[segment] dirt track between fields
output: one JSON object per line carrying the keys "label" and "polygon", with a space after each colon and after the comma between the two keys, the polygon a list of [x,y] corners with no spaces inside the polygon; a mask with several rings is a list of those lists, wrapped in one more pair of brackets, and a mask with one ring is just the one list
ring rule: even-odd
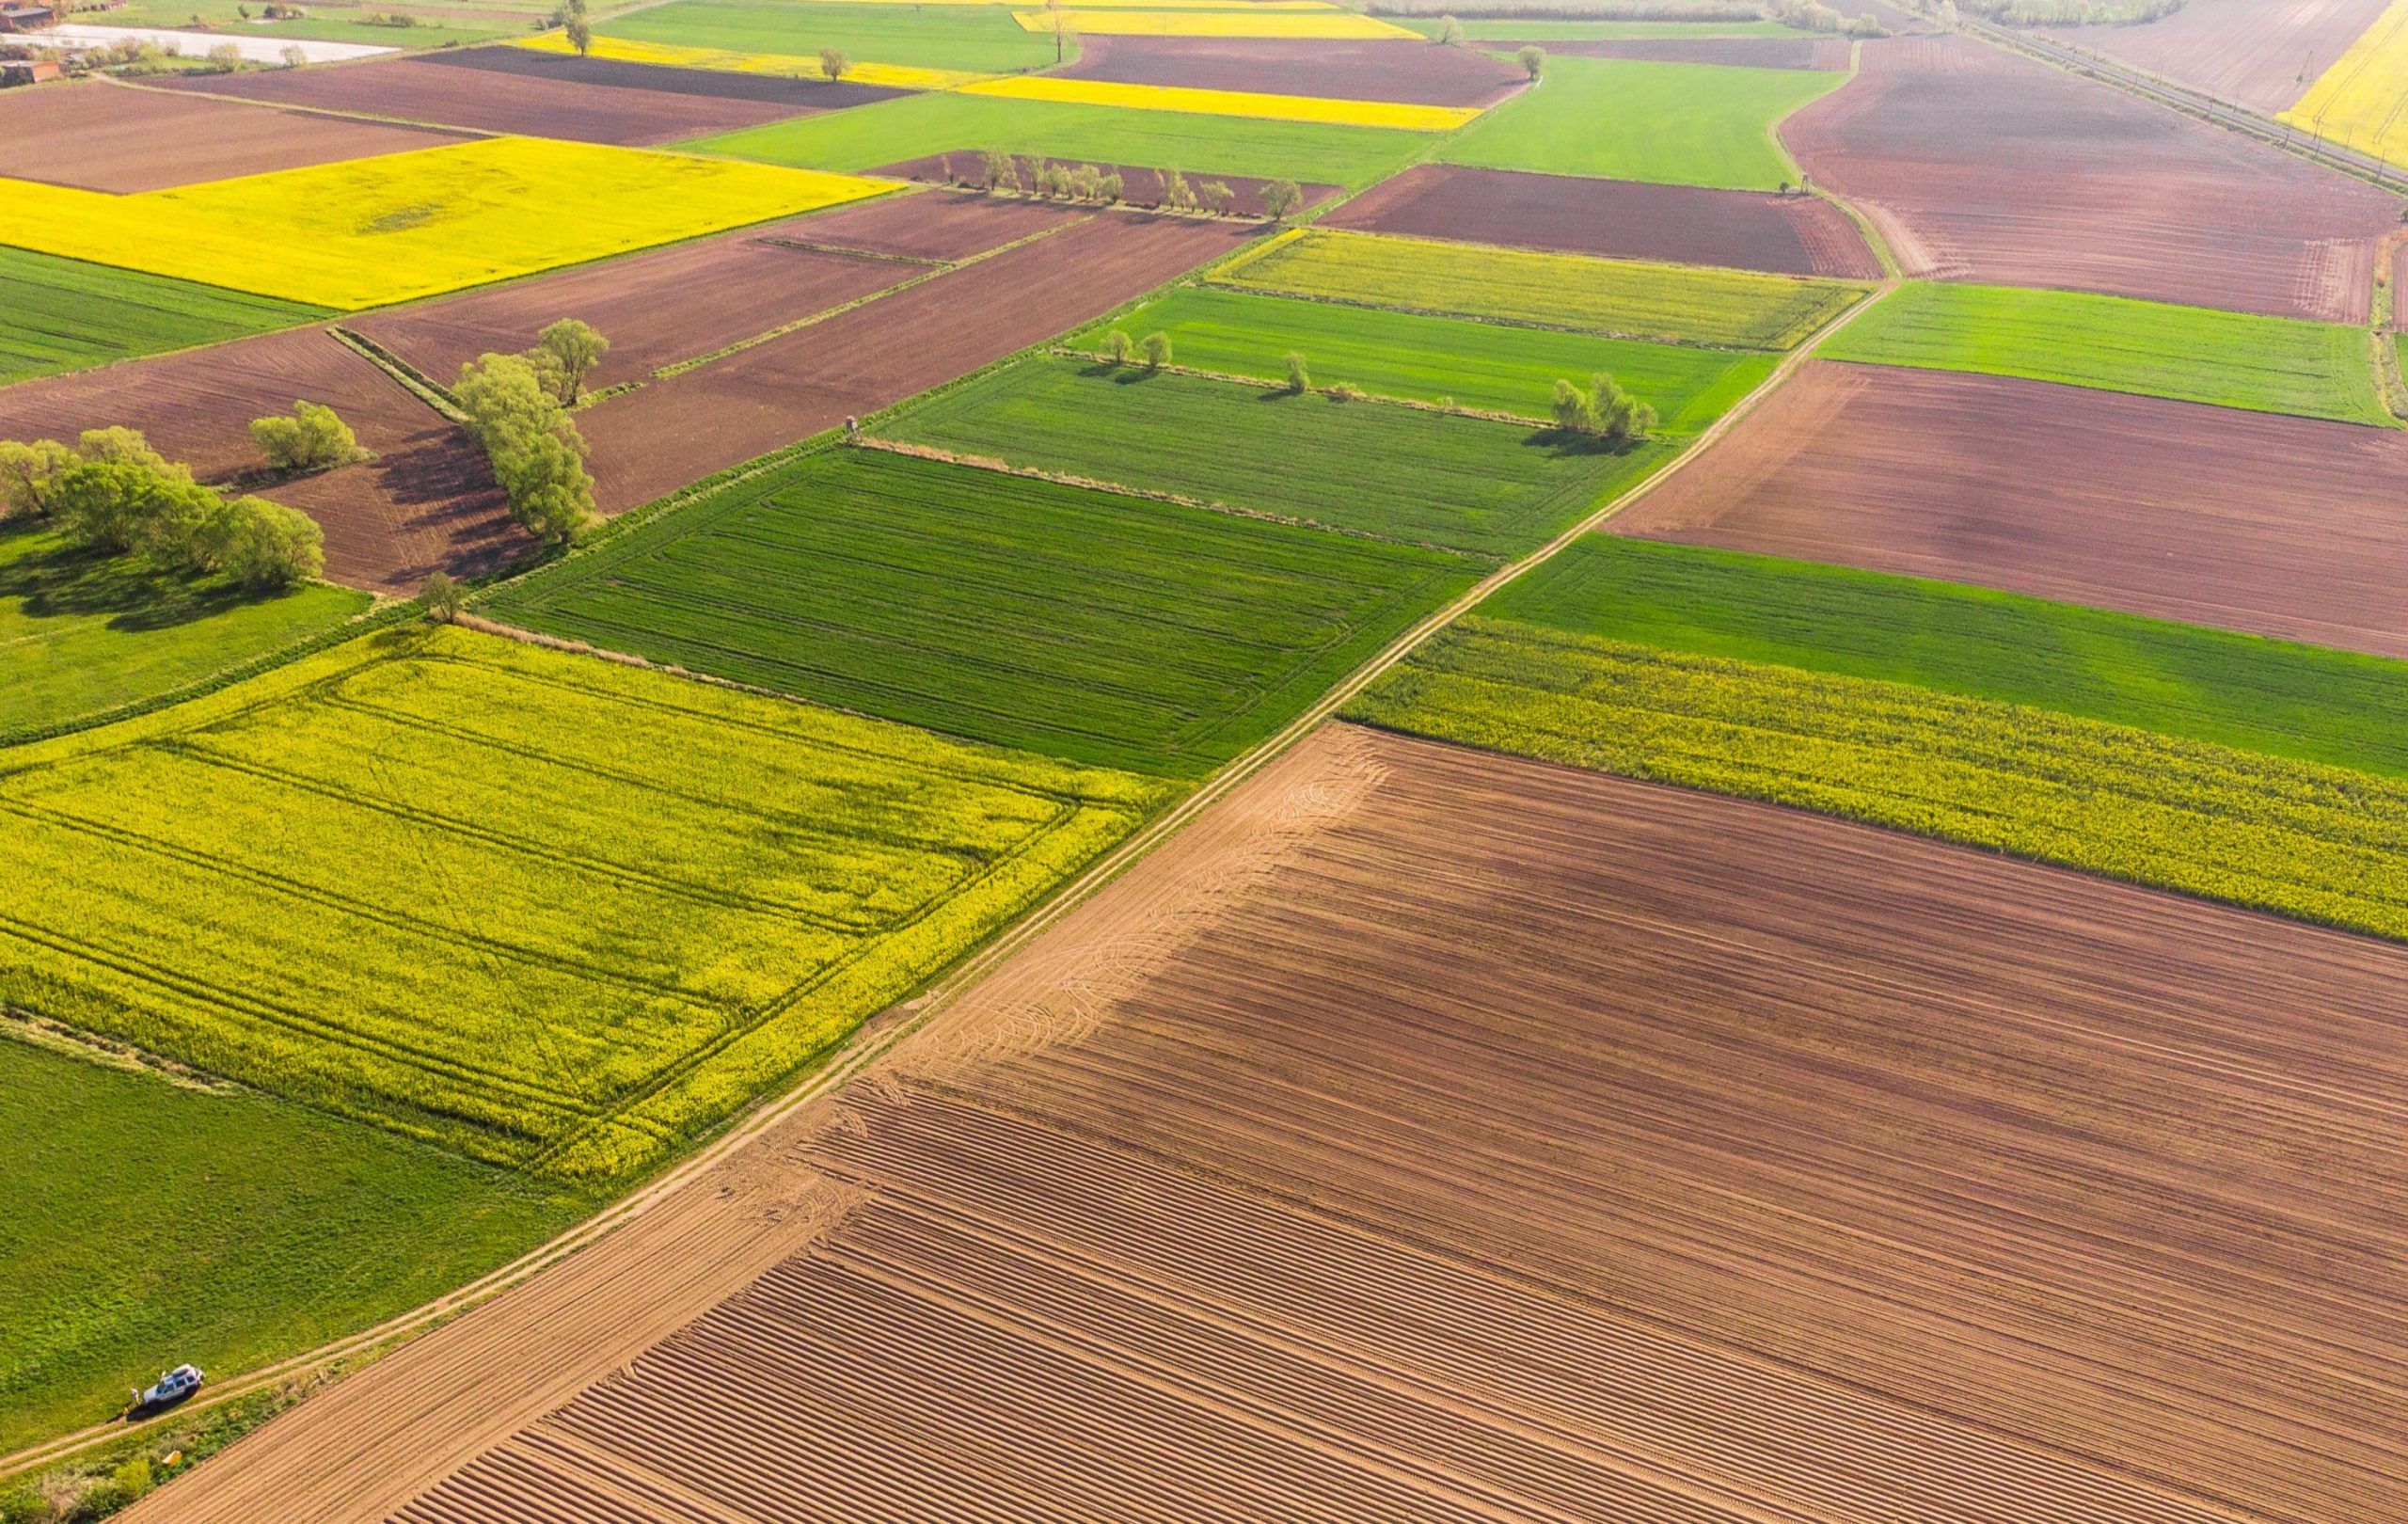
{"label": "dirt track between fields", "polygon": [[2408,1062],[2408,950],[1855,825],[1337,726],[1267,768],[837,1095],[822,1098],[587,1253],[324,1393],[125,1516],[141,1520],[638,1521],[897,1517],[1802,1520],[1947,1518],[1954,1524],[2374,1524],[2408,1510],[2407,1322],[2384,1289],[2408,1232],[2399,1077]]}
{"label": "dirt track between fields", "polygon": [[459,142],[455,134],[126,87],[98,80],[0,92],[0,176],[114,193],[133,193]]}

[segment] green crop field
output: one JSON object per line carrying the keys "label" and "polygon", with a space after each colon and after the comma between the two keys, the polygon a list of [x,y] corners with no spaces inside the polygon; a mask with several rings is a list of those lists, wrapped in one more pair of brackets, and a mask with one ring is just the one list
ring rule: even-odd
{"label": "green crop field", "polygon": [[2352,770],[2408,778],[2408,662],[1934,581],[1696,547],[1599,535],[1587,537],[1484,602],[1483,614],[1649,646],[1925,687]]}
{"label": "green crop field", "polygon": [[0,1176],[0,1452],[115,1415],[132,1385],[186,1359],[221,1377],[278,1359],[405,1310],[515,1257],[593,1207],[588,1198],[262,1095],[180,1085],[0,1038],[0,1135],[8,1138],[8,1164]]}
{"label": "green crop field", "polygon": [[1824,358],[2005,375],[2268,412],[2375,424],[2390,421],[2372,382],[2364,328],[2081,293],[1938,283],[1909,283],[1881,300],[1817,352]]}
{"label": "green crop field", "polygon": [[603,35],[657,42],[744,52],[816,57],[824,47],[840,48],[861,62],[987,72],[1007,72],[1051,67],[1056,62],[1054,39],[1021,28],[1007,6],[814,3],[810,0],[679,0],[610,18],[595,29]]}
{"label": "green crop field", "polygon": [[1560,56],[1550,58],[1542,83],[1496,107],[1450,139],[1438,152],[1442,161],[1479,167],[1722,188],[1770,190],[1798,181],[1799,171],[1773,135],[1776,122],[1843,83],[1849,76],[1834,71]]}
{"label": "green crop field", "polygon": [[1402,540],[1502,557],[1529,549],[1670,456],[1671,447],[1658,439],[1614,453],[1581,449],[1528,427],[1368,401],[1348,402],[1131,367],[1116,371],[1075,358],[1025,361],[942,394],[906,412],[880,431],[888,438],[1083,479],[1109,483]]}
{"label": "green crop field", "polygon": [[1676,652],[1477,617],[1452,627],[1348,708],[1351,717],[1407,732],[1633,776],[1780,802],[2382,935],[2408,938],[2408,783],[1916,686]]}
{"label": "green crop field", "polygon": [[0,754],[0,802],[16,881],[42,884],[40,913],[0,912],[0,1000],[337,1113],[562,1179],[623,1179],[803,1066],[1133,828],[1164,794],[1149,781],[949,742],[911,729],[449,628],[372,636],[173,709]]}
{"label": "green crop field", "polygon": [[1485,566],[1465,557],[1218,514],[869,450],[815,455],[666,518],[593,556],[577,558],[504,592],[490,611],[515,623],[866,712],[1091,763],[1196,775],[1268,735],[1409,624],[1472,584]]}
{"label": "green crop field", "polygon": [[[301,17],[270,21],[260,16],[261,4],[248,0],[249,16],[242,14],[246,0],[127,0],[123,7],[87,19],[101,25],[189,29],[195,17],[211,29],[245,37],[333,41],[404,49],[423,49],[469,44],[523,33],[550,8],[531,9],[511,0],[491,7],[473,2],[465,11],[440,0],[399,0],[343,11],[306,6]],[[381,14],[406,14],[418,17],[420,24],[404,27],[352,19],[372,10]],[[492,11],[525,9],[528,21],[513,26],[496,22]]]}
{"label": "green crop field", "polygon": [[193,581],[150,570],[135,560],[72,548],[49,532],[0,530],[0,659],[9,677],[0,688],[0,742],[28,731],[65,724],[175,691],[315,635],[366,611],[373,601],[368,594],[313,583],[266,596],[246,595],[221,580]]}
{"label": "green crop field", "polygon": [[[680,146],[800,167],[856,172],[940,153],[990,149],[1085,162],[1176,167],[1194,175],[1283,177],[1359,188],[1392,173],[1430,146],[1431,134],[929,91],[732,132]],[[948,6],[938,9],[958,11],[979,8]],[[906,8],[883,4],[860,8]]]}
{"label": "green crop field", "polygon": [[[1732,20],[1711,22],[1594,21],[1549,19],[1466,19],[1460,22],[1466,39],[1478,41],[1503,40],[1545,41],[1599,40],[1694,40],[1725,38],[1807,37],[1821,35],[1768,20],[1751,19],[1735,14]],[[1434,38],[1439,27],[1437,18],[1383,18]]]}
{"label": "green crop field", "polygon": [[1569,333],[1199,287],[1182,287],[1119,319],[1097,325],[1066,341],[1070,347],[1093,353],[1115,327],[1135,339],[1158,330],[1168,333],[1180,365],[1271,382],[1284,379],[1286,354],[1303,353],[1315,386],[1352,384],[1371,394],[1444,404],[1544,421],[1560,377],[1586,384],[1591,373],[1605,371],[1657,409],[1666,432],[1688,434],[1703,427],[1764,380],[1776,363],[1773,357]]}
{"label": "green crop field", "polygon": [[189,282],[10,248],[0,248],[0,309],[8,318],[0,327],[0,385],[150,354],[203,344],[300,324],[333,315],[325,310]]}
{"label": "green crop field", "polygon": [[1581,330],[1627,338],[1775,350],[1792,348],[1864,294],[1867,288],[1853,283],[1738,271],[1620,261],[1314,228],[1276,239],[1211,273],[1212,283],[1248,291]]}

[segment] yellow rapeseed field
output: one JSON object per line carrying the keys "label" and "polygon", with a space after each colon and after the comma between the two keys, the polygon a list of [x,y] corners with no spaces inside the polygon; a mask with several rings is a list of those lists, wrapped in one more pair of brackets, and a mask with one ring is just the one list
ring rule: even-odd
{"label": "yellow rapeseed field", "polygon": [[[787,77],[819,77],[822,69],[817,56],[755,53],[597,36],[591,40],[590,56],[605,59],[721,71]],[[844,77],[850,82],[894,88],[920,90],[947,90],[989,77],[976,72],[862,61],[851,62]],[[566,54],[575,51],[563,34],[554,31],[518,40],[515,45],[541,52]],[[989,4],[994,0],[952,0],[962,4]]]}
{"label": "yellow rapeseed field", "polygon": [[2408,108],[2401,104],[2408,92],[2408,0],[2396,0],[2280,119],[2294,126],[2395,163],[2408,164]]}
{"label": "yellow rapeseed field", "polygon": [[[1085,35],[1112,35],[1332,40],[1399,39],[1424,40],[1418,33],[1357,13],[1341,10],[1270,10],[1255,6],[1243,10],[1171,9],[1113,9],[1084,7],[1060,12],[1072,31]],[[1053,31],[1055,15],[1040,9],[1015,11],[1015,18],[1025,30],[1041,33]]]}
{"label": "yellow rapeseed field", "polygon": [[1349,100],[1022,75],[999,78],[962,87],[960,93],[1117,107],[1433,132],[1453,131],[1480,116],[1480,108]]}
{"label": "yellow rapeseed field", "polygon": [[0,244],[341,310],[356,310],[424,296],[708,233],[892,191],[890,183],[815,171],[570,142],[502,137],[122,196],[0,179]]}

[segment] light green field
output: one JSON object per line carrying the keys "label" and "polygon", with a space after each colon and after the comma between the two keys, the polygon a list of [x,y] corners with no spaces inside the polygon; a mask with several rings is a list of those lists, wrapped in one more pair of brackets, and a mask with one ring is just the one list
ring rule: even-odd
{"label": "light green field", "polygon": [[0,247],[0,385],[284,327],[333,315],[329,310],[220,288],[24,250]]}
{"label": "light green field", "polygon": [[1592,373],[1605,371],[1658,411],[1666,433],[1688,433],[1703,428],[1766,377],[1776,362],[1770,356],[1620,340],[1197,287],[1182,287],[1112,323],[1101,324],[1065,341],[1069,347],[1093,352],[1116,327],[1136,339],[1157,330],[1168,333],[1181,366],[1275,382],[1284,380],[1286,354],[1303,353],[1314,386],[1354,385],[1373,395],[1442,403],[1545,421],[1558,378],[1587,384]]}
{"label": "light green field", "polygon": [[2390,421],[2373,385],[2365,329],[2349,325],[2224,311],[2085,293],[1921,282],[1902,285],[1816,352],[1824,358],[2006,375],[2260,411],[2374,424]]}
{"label": "light green field", "polygon": [[1370,401],[1349,402],[1132,367],[1116,371],[1074,358],[1024,361],[933,397],[881,428],[883,437],[971,456],[1420,544],[1502,557],[1533,548],[1620,488],[1660,465],[1672,448],[1661,439],[1610,452],[1579,448],[1547,431]]}
{"label": "light green field", "polygon": [[[465,17],[438,0],[382,0],[352,9],[329,9],[305,5],[306,17],[270,22],[257,18],[261,4],[250,0],[251,19],[240,14],[245,0],[128,0],[123,8],[77,18],[99,25],[190,29],[196,15],[210,28],[232,37],[322,40],[408,49],[421,49],[470,44],[526,32],[544,9],[529,10],[528,21],[516,25],[497,24],[484,17]],[[420,24],[405,27],[369,24],[354,18],[371,11],[417,15]],[[502,4],[475,9],[515,9],[506,0]]]}
{"label": "light green field", "polygon": [[816,57],[822,48],[837,47],[860,61],[1004,73],[1050,67],[1056,63],[1054,40],[1020,27],[1006,6],[813,3],[809,0],[679,0],[607,19],[595,28],[601,35],[683,45]]}
{"label": "light green field", "polygon": [[1906,684],[1675,652],[1517,623],[1473,617],[1449,628],[1348,708],[1349,716],[1402,731],[1632,776],[1793,805],[2375,934],[2408,938],[2408,783]]}
{"label": "light green field", "polygon": [[114,1416],[132,1387],[188,1359],[221,1380],[398,1314],[515,1257],[593,1207],[592,1199],[263,1095],[199,1089],[40,1049],[0,1035],[0,1135],[9,1140],[0,1194],[0,1452]]}
{"label": "light green field", "polygon": [[28,530],[0,531],[0,663],[8,679],[0,685],[0,745],[25,732],[67,724],[197,683],[324,631],[367,611],[372,600],[366,593],[312,583],[270,595],[247,595],[218,579],[193,582],[152,570],[132,558],[108,556],[69,547],[53,533]]}
{"label": "light green field", "polygon": [[[1460,22],[1465,38],[1474,41],[1495,40],[1682,40],[1695,39],[1808,37],[1819,35],[1766,19],[1735,19],[1719,22],[1591,21],[1545,19],[1478,19]],[[1384,18],[1434,37],[1439,24],[1435,19]]]}
{"label": "light green field", "polygon": [[169,710],[0,754],[0,801],[14,882],[41,885],[39,919],[0,913],[0,1001],[470,1156],[570,1181],[623,1180],[815,1060],[863,1020],[904,995],[1131,830],[1163,798],[1162,785],[943,740],[924,732],[458,630],[421,628],[364,638]]}
{"label": "light green field", "polygon": [[1626,261],[1310,228],[1275,240],[1209,274],[1213,284],[1260,293],[1576,329],[1624,338],[1774,350],[1792,348],[1864,294],[1869,288],[1848,282]]}
{"label": "light green field", "polygon": [[1086,162],[1180,168],[1191,176],[1239,175],[1339,183],[1355,189],[1389,175],[1430,146],[1430,135],[1414,132],[1068,103],[943,92],[927,92],[703,138],[681,147],[803,167],[861,171],[941,153],[990,149]]}
{"label": "light green field", "polygon": [[1798,169],[1774,139],[1773,124],[1846,80],[1841,72],[1561,56],[1550,58],[1544,82],[1492,109],[1440,148],[1441,161],[1480,167],[1723,188],[1771,190],[1798,180]]}

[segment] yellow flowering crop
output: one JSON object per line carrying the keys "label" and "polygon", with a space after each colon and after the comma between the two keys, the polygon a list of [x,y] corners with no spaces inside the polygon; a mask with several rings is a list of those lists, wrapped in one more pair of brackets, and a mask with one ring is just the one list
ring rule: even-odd
{"label": "yellow flowering crop", "polygon": [[[780,77],[821,77],[821,65],[817,56],[755,53],[597,36],[591,40],[590,56],[611,60]],[[893,88],[919,90],[946,90],[990,77],[972,71],[857,61],[850,64],[844,76],[847,81]],[[540,52],[565,54],[575,51],[562,33],[550,32],[518,40],[515,45]],[[961,0],[983,5],[990,0]]]}
{"label": "yellow flowering crop", "polygon": [[1450,132],[1480,116],[1480,108],[1349,100],[1022,75],[999,78],[963,87],[960,93],[1117,107],[1433,132]]}
{"label": "yellow flowering crop", "polygon": [[886,193],[889,183],[814,171],[580,143],[502,137],[121,196],[0,179],[1,244],[336,309],[355,310],[442,293]]}
{"label": "yellow flowering crop", "polygon": [[[1372,39],[1404,39],[1427,40],[1412,31],[1367,16],[1345,10],[1275,11],[1254,6],[1243,10],[1164,9],[1161,10],[1114,9],[1084,7],[1061,12],[1071,31],[1086,35],[1113,35],[1338,40]],[[1031,32],[1052,32],[1055,16],[1044,10],[1015,11],[1017,23]]]}
{"label": "yellow flowering crop", "polygon": [[2403,90],[2408,90],[2408,0],[2396,0],[2278,119],[2391,162],[2408,164],[2408,114],[2400,110]]}

